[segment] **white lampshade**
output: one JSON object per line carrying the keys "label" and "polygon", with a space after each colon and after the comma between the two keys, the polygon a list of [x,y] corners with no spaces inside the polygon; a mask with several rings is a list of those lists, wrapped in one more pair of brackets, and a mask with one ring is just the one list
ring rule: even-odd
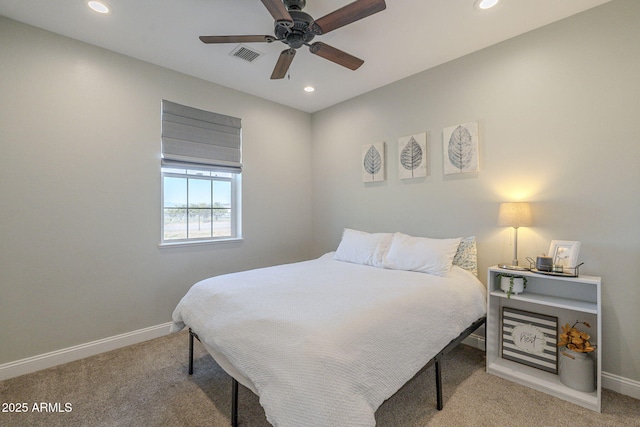
{"label": "white lampshade", "polygon": [[498,226],[512,227],[517,228],[523,226],[530,226],[533,224],[530,204],[527,202],[510,202],[506,203],[501,203],[499,210],[498,222]]}

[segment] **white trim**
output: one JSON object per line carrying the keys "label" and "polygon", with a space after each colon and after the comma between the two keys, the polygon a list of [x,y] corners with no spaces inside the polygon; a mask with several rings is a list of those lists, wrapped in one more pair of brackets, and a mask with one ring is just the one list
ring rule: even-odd
{"label": "white trim", "polygon": [[4,380],[84,358],[123,347],[163,336],[169,334],[171,323],[171,322],[166,323],[130,332],[55,351],[0,365],[0,380]]}
{"label": "white trim", "polygon": [[[640,399],[640,382],[606,372],[603,371],[601,377],[602,387],[613,391],[636,399]],[[485,343],[485,339],[484,335],[471,334],[470,336],[465,339],[462,343],[486,352]]]}
{"label": "white trim", "polygon": [[602,387],[640,400],[640,381],[636,381],[606,372],[602,372],[601,381],[602,379]]}
{"label": "white trim", "polygon": [[[171,323],[166,323],[87,343],[0,365],[0,381],[88,357],[112,350],[163,336],[169,334]],[[602,371],[602,387],[640,400],[640,382]],[[462,342],[485,352],[485,336],[472,334]]]}
{"label": "white trim", "polygon": [[[201,175],[196,172],[202,172],[202,169],[190,169],[185,164],[179,169],[184,172],[175,172],[167,169],[177,170],[178,166],[165,167],[161,167],[160,173],[161,179],[161,198],[160,221],[160,239],[159,248],[163,248],[224,243],[242,242],[242,212],[241,208],[242,194],[241,190],[242,186],[242,173],[229,173],[229,177],[221,176],[212,173],[208,175]],[[189,193],[188,184],[190,180],[205,180],[211,183],[220,182],[229,182],[231,187],[230,194],[230,236],[217,237],[211,236],[206,238],[164,239],[164,232],[165,222],[164,213],[166,208],[164,199],[165,191],[165,177],[186,179],[187,185],[187,196]],[[211,187],[211,200],[213,204],[214,198],[213,187]]]}
{"label": "white trim", "polygon": [[244,239],[241,237],[235,237],[233,238],[222,238],[215,240],[182,240],[173,242],[169,241],[166,241],[158,245],[159,248],[166,248],[179,247],[194,246],[214,244],[234,243],[243,242]]}
{"label": "white trim", "polygon": [[470,334],[469,336],[462,341],[462,343],[481,350],[486,352],[486,346],[485,339],[484,335]]}

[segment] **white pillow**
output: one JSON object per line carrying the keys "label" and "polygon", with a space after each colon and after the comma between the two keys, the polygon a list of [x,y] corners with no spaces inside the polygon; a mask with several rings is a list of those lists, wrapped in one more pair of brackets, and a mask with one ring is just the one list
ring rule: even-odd
{"label": "white pillow", "polygon": [[386,254],[391,244],[393,236],[393,233],[375,233],[375,235],[379,236],[379,240],[378,244],[374,253],[373,266],[380,268],[383,268],[383,261]]}
{"label": "white pillow", "polygon": [[390,233],[371,233],[350,229],[344,229],[343,235],[333,259],[354,263],[378,267],[382,267],[382,262],[384,254],[389,246],[393,235]]}
{"label": "white pillow", "polygon": [[415,237],[400,233],[395,233],[390,246],[383,259],[383,264],[384,268],[399,270],[416,271],[444,277],[448,276],[455,255],[462,238],[444,239],[438,239]]}

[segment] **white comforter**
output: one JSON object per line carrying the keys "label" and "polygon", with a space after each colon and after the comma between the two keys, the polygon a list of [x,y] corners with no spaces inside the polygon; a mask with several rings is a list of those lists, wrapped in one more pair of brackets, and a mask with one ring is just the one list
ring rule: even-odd
{"label": "white comforter", "polygon": [[173,313],[173,332],[189,325],[208,348],[213,349],[252,383],[269,422],[275,426],[375,426],[375,410],[410,379],[441,349],[477,319],[486,314],[484,286],[469,272],[454,266],[448,278],[413,272],[389,270],[337,261],[329,253],[315,260],[213,277],[195,284],[180,302]]}

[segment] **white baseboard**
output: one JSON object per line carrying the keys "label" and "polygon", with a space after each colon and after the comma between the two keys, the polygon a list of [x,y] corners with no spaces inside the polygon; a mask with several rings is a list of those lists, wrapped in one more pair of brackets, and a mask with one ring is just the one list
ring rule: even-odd
{"label": "white baseboard", "polygon": [[482,335],[470,334],[466,339],[462,341],[462,343],[479,349],[486,352],[485,339],[484,335]]}
{"label": "white baseboard", "polygon": [[4,380],[73,361],[130,345],[167,335],[171,326],[171,322],[158,325],[126,333],[55,351],[0,365],[0,380]]}
{"label": "white baseboard", "polygon": [[[601,382],[602,380],[602,387],[640,400],[640,382],[606,372],[602,372]],[[478,335],[472,334],[464,340],[463,343],[486,352],[484,335]]]}
{"label": "white baseboard", "polygon": [[[0,380],[4,380],[95,355],[108,351],[167,335],[171,326],[171,322],[166,323],[91,342],[0,365]],[[602,387],[640,400],[640,382],[605,372],[602,372]],[[462,342],[485,352],[485,339],[483,335],[472,334]]]}
{"label": "white baseboard", "polygon": [[634,398],[636,399],[640,399],[640,381],[637,381],[618,376],[607,372],[602,372],[602,387]]}

